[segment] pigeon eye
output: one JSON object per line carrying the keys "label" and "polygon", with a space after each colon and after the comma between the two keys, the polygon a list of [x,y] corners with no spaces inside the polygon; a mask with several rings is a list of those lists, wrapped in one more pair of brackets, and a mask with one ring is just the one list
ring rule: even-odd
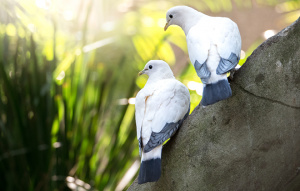
{"label": "pigeon eye", "polygon": [[168,16],[171,18],[173,18],[173,15],[171,14]]}
{"label": "pigeon eye", "polygon": [[152,69],[152,65],[149,65],[149,69]]}

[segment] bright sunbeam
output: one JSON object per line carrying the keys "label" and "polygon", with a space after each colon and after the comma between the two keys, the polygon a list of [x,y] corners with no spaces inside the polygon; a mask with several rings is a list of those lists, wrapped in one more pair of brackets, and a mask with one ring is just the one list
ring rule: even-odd
{"label": "bright sunbeam", "polygon": [[91,188],[90,184],[86,183],[83,181],[77,178],[76,178],[69,176],[67,177],[66,178],[67,186],[72,190],[81,190],[85,191],[86,190],[90,190]]}
{"label": "bright sunbeam", "polygon": [[276,34],[275,30],[266,30],[263,34],[264,38],[267,39],[275,35]]}
{"label": "bright sunbeam", "polygon": [[50,8],[51,4],[51,0],[36,0],[36,6],[40,8],[48,10]]}
{"label": "bright sunbeam", "polygon": [[240,57],[240,59],[244,59],[246,55],[245,51],[241,50]]}
{"label": "bright sunbeam", "polygon": [[88,52],[96,49],[111,43],[115,41],[115,38],[111,37],[112,38],[107,38],[93,43],[85,46],[83,48],[83,52]]}
{"label": "bright sunbeam", "polygon": [[124,189],[126,186],[134,176],[138,170],[140,165],[140,161],[138,160],[136,160],[128,170],[125,174],[123,178],[121,180],[116,188],[117,191],[119,191],[124,190]]}
{"label": "bright sunbeam", "polygon": [[63,71],[61,71],[59,75],[58,75],[56,79],[58,80],[62,80],[65,76],[65,72]]}
{"label": "bright sunbeam", "polygon": [[195,92],[199,95],[202,95],[203,89],[203,84],[198,82],[193,81],[189,81],[187,85],[188,89],[192,90],[193,91],[197,91]]}
{"label": "bright sunbeam", "polygon": [[135,104],[135,98],[129,98],[128,101],[129,104]]}
{"label": "bright sunbeam", "polygon": [[63,12],[63,16],[66,21],[70,21],[73,20],[74,16],[74,13],[72,11],[68,10],[67,10]]}

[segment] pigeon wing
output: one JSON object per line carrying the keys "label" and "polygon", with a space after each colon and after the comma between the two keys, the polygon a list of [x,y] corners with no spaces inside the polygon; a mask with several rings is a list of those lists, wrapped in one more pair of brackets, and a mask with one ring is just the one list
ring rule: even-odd
{"label": "pigeon wing", "polygon": [[217,74],[224,74],[228,72],[235,67],[238,63],[240,58],[241,44],[241,38],[239,30],[237,25],[233,21],[228,18],[222,18],[218,17],[220,18],[214,18],[214,26],[215,24],[217,30],[214,33],[214,43],[215,45],[216,43],[218,52],[221,58],[219,64],[217,68]]}
{"label": "pigeon wing", "polygon": [[143,146],[141,136],[142,123],[144,118],[145,110],[145,104],[147,101],[147,90],[146,92],[143,88],[137,95],[136,97],[135,104],[135,116],[136,122],[137,138],[139,142],[139,152],[141,156],[141,150]]}
{"label": "pigeon wing", "polygon": [[151,134],[147,143],[143,148],[145,153],[150,151],[161,144],[172,136],[177,130],[189,113],[189,101],[190,103],[189,93],[188,89],[181,83],[174,79],[167,80],[163,80],[160,84],[160,88],[149,98],[147,102],[152,107],[146,107],[146,116],[145,117],[147,121],[145,121],[151,128]]}
{"label": "pigeon wing", "polygon": [[208,38],[209,32],[208,28],[203,27],[202,21],[198,23],[198,24],[192,27],[187,35],[187,43],[189,55],[189,57],[198,75],[203,83],[207,83],[207,82],[210,77],[211,73],[208,69],[206,63],[210,46],[210,38]]}

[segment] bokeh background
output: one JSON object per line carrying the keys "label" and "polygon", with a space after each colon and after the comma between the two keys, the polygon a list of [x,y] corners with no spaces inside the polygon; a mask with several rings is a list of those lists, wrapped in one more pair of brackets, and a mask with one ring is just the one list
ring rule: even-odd
{"label": "bokeh background", "polygon": [[164,33],[165,12],[174,5],[189,5],[208,15],[229,17],[238,24],[242,38],[242,51],[239,66],[242,66],[246,59],[259,44],[296,20],[300,15],[300,0],[188,0],[163,1],[155,0],[0,0],[0,190],[14,191],[19,190],[124,190],[131,184],[138,172],[140,161],[136,136],[134,112],[134,96],[146,83],[147,77],[136,75],[150,59],[162,59],[169,63],[176,77],[190,89],[192,111],[201,100],[202,84],[189,61],[184,33],[179,27],[172,26]]}

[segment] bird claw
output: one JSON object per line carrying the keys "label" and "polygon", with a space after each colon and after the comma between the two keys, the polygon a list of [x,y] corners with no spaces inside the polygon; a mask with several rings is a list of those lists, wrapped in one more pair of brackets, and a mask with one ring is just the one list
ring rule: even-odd
{"label": "bird claw", "polygon": [[234,75],[237,70],[237,69],[234,68],[229,71],[230,73],[229,78],[228,76],[228,81],[233,81],[233,79]]}

